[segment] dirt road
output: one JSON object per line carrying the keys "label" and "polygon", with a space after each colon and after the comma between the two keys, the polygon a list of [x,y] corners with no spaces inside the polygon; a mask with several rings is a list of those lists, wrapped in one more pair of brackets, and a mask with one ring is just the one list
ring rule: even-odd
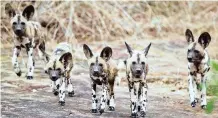
{"label": "dirt road", "polygon": [[[114,117],[118,118],[122,117],[125,118],[130,117],[130,99],[127,86],[124,80],[120,86],[115,86],[115,94],[116,110],[113,112],[107,111],[100,116],[99,113],[93,114],[90,112],[91,106],[91,94],[90,79],[89,79],[85,60],[81,60],[77,61],[77,68],[74,72],[74,77],[73,84],[75,88],[75,93],[74,97],[66,97],[66,102],[65,106],[59,106],[58,101],[58,97],[54,96],[51,91],[50,86],[50,81],[46,75],[43,70],[43,60],[37,60],[36,63],[35,76],[34,80],[25,80],[25,73],[20,77],[16,76],[12,69],[10,54],[12,49],[2,49],[1,62],[1,105],[2,118],[12,117],[11,118],[17,117],[22,118],[41,118],[43,117],[48,118],[52,118],[56,117],[58,118],[69,117],[76,118],[99,117]],[[202,110],[198,104],[196,108],[191,108],[189,104],[188,94],[187,89],[181,89],[179,90],[175,84],[164,84],[161,82],[151,82],[147,85],[149,86],[148,95],[148,111],[146,117],[151,118],[176,118],[174,117],[183,118],[206,118],[204,117],[213,118],[218,118],[218,113],[214,111],[212,114],[208,115]],[[161,45],[161,41],[160,43],[154,43],[150,53],[151,72],[149,74],[150,81],[151,80],[158,77],[163,79],[173,73],[178,73],[170,77],[180,79],[186,77],[185,65],[180,67],[179,72],[175,69],[170,69],[173,67],[173,63],[178,63],[179,59],[174,55],[183,55],[184,57],[182,50],[178,51],[166,44]],[[120,50],[119,48],[123,49],[119,52],[125,52],[123,46],[119,46],[118,48],[114,48],[115,51]],[[162,47],[165,51],[164,53],[154,53],[161,50]],[[120,54],[114,53],[114,57],[117,55],[122,56],[126,54]],[[170,72],[163,74],[166,70],[170,71]],[[97,91],[100,91],[100,88],[97,88]],[[173,49],[174,53],[170,53]],[[164,58],[160,60],[156,58]],[[181,65],[186,62],[184,60]],[[163,75],[159,75],[161,71]],[[90,46],[94,48],[94,45]],[[26,70],[23,67],[22,70]],[[215,107],[218,107],[217,103]],[[177,49],[182,49],[182,47]]]}

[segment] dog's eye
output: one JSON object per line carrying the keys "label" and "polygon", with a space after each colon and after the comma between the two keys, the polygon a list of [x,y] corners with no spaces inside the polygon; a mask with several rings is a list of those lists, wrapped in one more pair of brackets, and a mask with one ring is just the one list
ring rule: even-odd
{"label": "dog's eye", "polygon": [[48,68],[48,71],[51,71],[52,69],[53,68]]}
{"label": "dog's eye", "polygon": [[57,68],[57,71],[61,71],[61,68]]}
{"label": "dog's eye", "polygon": [[133,65],[137,64],[135,63],[137,62],[132,62]]}
{"label": "dog's eye", "polygon": [[196,53],[199,53],[199,51],[197,50],[193,51]]}
{"label": "dog's eye", "polygon": [[13,22],[13,25],[16,25],[17,23],[18,22]]}
{"label": "dog's eye", "polygon": [[25,23],[23,22],[21,22],[21,25],[25,25]]}
{"label": "dog's eye", "polygon": [[94,63],[91,63],[91,66],[94,66]]}
{"label": "dog's eye", "polygon": [[145,65],[145,62],[141,62],[142,65]]}
{"label": "dog's eye", "polygon": [[103,64],[100,63],[99,66],[102,67],[103,67]]}

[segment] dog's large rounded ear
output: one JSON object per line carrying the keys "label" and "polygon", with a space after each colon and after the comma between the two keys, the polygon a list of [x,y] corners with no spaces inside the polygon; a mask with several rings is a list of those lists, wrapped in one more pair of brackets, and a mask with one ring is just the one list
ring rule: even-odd
{"label": "dog's large rounded ear", "polygon": [[129,54],[130,54],[131,57],[133,52],[130,46],[125,42],[125,44]]}
{"label": "dog's large rounded ear", "polygon": [[88,46],[89,45],[84,44],[83,46],[83,50],[85,55],[87,58],[88,59],[90,59],[93,55],[92,51],[91,50]]}
{"label": "dog's large rounded ear", "polygon": [[194,42],[194,37],[190,29],[187,29],[185,33],[186,39],[188,43],[189,44],[193,42]]}
{"label": "dog's large rounded ear", "polygon": [[11,3],[6,3],[5,8],[5,13],[10,17],[14,17],[16,15],[15,11],[10,4]]}
{"label": "dog's large rounded ear", "polygon": [[206,48],[209,44],[211,40],[211,37],[209,33],[207,32],[205,32],[201,34],[198,40],[198,43],[204,48]]}
{"label": "dog's large rounded ear", "polygon": [[60,57],[59,61],[64,63],[64,65],[66,65],[70,64],[73,60],[72,54],[70,53],[66,53]]}
{"label": "dog's large rounded ear", "polygon": [[100,56],[101,57],[106,61],[107,61],[111,58],[112,54],[112,49],[111,48],[107,46],[107,47],[104,48],[101,53]]}
{"label": "dog's large rounded ear", "polygon": [[31,5],[30,5],[26,7],[23,12],[22,15],[28,20],[33,17],[35,10],[33,6]]}
{"label": "dog's large rounded ear", "polygon": [[144,49],[144,53],[146,57],[147,55],[151,45],[151,43]]}

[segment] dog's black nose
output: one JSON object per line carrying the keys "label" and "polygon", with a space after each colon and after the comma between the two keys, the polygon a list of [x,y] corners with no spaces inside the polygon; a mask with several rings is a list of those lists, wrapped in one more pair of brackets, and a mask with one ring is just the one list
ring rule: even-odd
{"label": "dog's black nose", "polygon": [[56,76],[52,76],[51,79],[53,81],[55,81],[59,78]]}
{"label": "dog's black nose", "polygon": [[22,34],[22,30],[21,29],[17,29],[16,31],[15,29],[15,34],[17,35],[21,35]]}
{"label": "dog's black nose", "polygon": [[189,62],[192,62],[192,58],[187,58]]}
{"label": "dog's black nose", "polygon": [[98,76],[99,74],[99,72],[98,71],[94,71],[93,74],[94,76]]}
{"label": "dog's black nose", "polygon": [[141,74],[141,70],[136,70],[137,75],[138,74]]}

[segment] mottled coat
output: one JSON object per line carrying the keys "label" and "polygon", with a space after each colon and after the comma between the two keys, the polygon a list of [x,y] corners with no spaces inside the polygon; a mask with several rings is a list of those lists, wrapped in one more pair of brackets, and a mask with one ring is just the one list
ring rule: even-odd
{"label": "mottled coat", "polygon": [[67,86],[68,94],[69,96],[73,96],[74,92],[72,84],[72,71],[74,64],[73,54],[72,50],[73,50],[71,45],[65,42],[61,43],[59,43],[53,52],[48,63],[46,65],[44,69],[45,69],[45,71],[49,76],[49,77],[52,81],[52,88],[55,95],[58,95],[59,93],[59,103],[62,105],[66,104],[65,103],[65,91]]}
{"label": "mottled coat", "polygon": [[10,22],[13,32],[14,36],[14,49],[13,53],[12,62],[14,69],[15,73],[19,76],[21,76],[21,70],[17,59],[20,53],[21,49],[21,48],[25,48],[27,52],[28,56],[28,62],[27,67],[28,65],[27,74],[27,79],[33,79],[34,67],[34,61],[33,54],[34,48],[37,48],[40,58],[44,57],[45,62],[46,61],[48,60],[48,56],[46,52],[45,51],[45,44],[44,39],[45,41],[45,36],[41,26],[38,22],[30,21],[34,13],[34,7],[31,5],[27,6],[23,11],[22,13],[18,11],[16,12],[8,2],[5,6],[5,10],[6,14],[10,17],[11,21]]}
{"label": "mottled coat", "polygon": [[147,90],[148,88],[146,80],[146,76],[148,72],[148,68],[147,55],[151,45],[151,43],[143,50],[142,51],[132,50],[130,46],[125,42],[128,52],[130,56],[129,57],[125,62],[126,66],[126,75],[128,82],[130,94],[131,104],[131,116],[134,117],[138,117],[138,112],[140,112],[140,116],[144,117],[146,115],[147,107]]}
{"label": "mottled coat", "polygon": [[[205,109],[207,104],[206,99],[206,87],[207,73],[210,69],[209,63],[210,59],[209,60],[209,55],[206,49],[209,44],[211,40],[210,34],[207,32],[202,33],[197,41],[194,40],[194,37],[191,31],[192,30],[187,29],[185,33],[187,42],[189,44],[187,53],[188,67],[188,71],[189,77],[188,75],[189,88],[190,102],[192,107],[195,107],[197,102],[198,102],[198,98],[197,96],[198,88],[201,92],[201,106],[204,110]],[[201,78],[197,78],[197,74],[201,74]]]}
{"label": "mottled coat", "polygon": [[[89,47],[85,44],[83,46],[84,53],[88,60],[89,70],[89,74],[92,81],[92,112],[95,113],[97,112],[97,106],[96,89],[96,85],[101,85],[102,87],[102,94],[100,100],[99,111],[101,115],[104,111],[106,105],[106,101],[108,101],[109,109],[110,111],[114,111],[115,110],[114,93],[114,85],[115,79],[117,75],[118,70],[115,61],[111,59],[112,53],[112,49],[109,47],[105,47],[100,54],[101,55],[94,55]],[[107,98],[108,96],[108,92],[109,94],[109,98]]]}

